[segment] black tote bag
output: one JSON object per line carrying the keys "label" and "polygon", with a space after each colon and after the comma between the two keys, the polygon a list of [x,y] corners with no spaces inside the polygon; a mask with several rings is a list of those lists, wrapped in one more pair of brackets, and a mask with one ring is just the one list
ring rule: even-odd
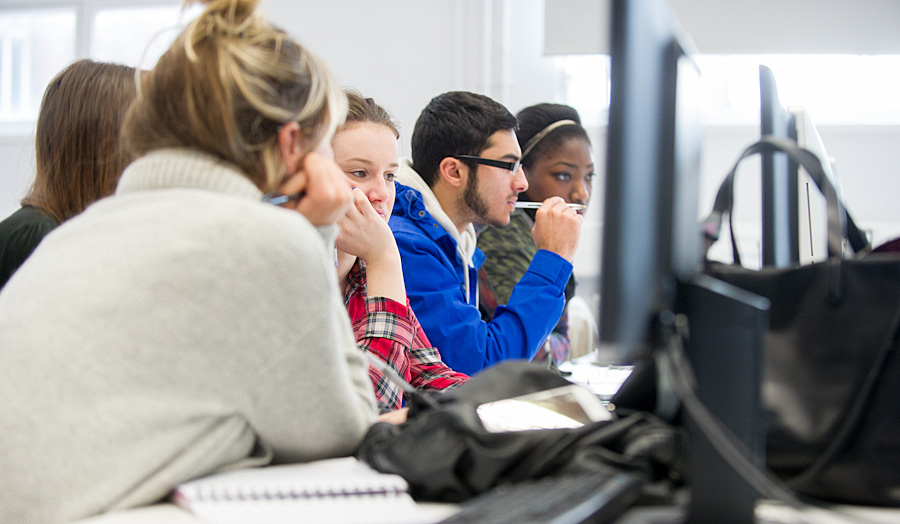
{"label": "black tote bag", "polygon": [[717,239],[725,214],[731,223],[734,178],[740,160],[757,153],[786,152],[795,163],[804,167],[826,198],[828,213],[828,260],[798,267],[752,270],[741,267],[732,227],[733,265],[707,262],[706,273],[771,300],[762,394],[767,420],[767,466],[799,494],[828,501],[854,504],[900,506],[900,361],[897,354],[900,325],[900,258],[894,253],[863,255],[843,253],[844,240],[858,252],[866,244],[821,167],[818,157],[789,140],[765,137],[747,148],[720,187],[713,211],[703,224],[708,249]]}

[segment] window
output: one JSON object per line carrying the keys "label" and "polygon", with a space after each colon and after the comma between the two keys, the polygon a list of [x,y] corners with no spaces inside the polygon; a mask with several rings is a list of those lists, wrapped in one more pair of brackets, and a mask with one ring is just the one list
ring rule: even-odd
{"label": "window", "polygon": [[[703,55],[695,57],[703,75],[706,119],[708,125],[759,125],[759,64],[765,64],[775,72],[782,105],[804,105],[818,124],[867,125],[900,125],[900,100],[896,86],[900,85],[900,55],[861,56],[857,55]],[[585,113],[583,117],[588,124],[605,126],[609,100],[608,57],[603,55],[559,56],[565,75],[567,102]]]}
{"label": "window", "polygon": [[587,126],[605,126],[608,120],[608,113],[610,101],[610,61],[608,55],[571,55],[558,57],[562,64],[566,99],[565,103],[571,105],[577,109],[582,119],[582,123]]}
{"label": "window", "polygon": [[195,5],[182,15],[180,4],[175,5],[105,8],[96,12],[93,18],[90,42],[90,57],[96,60],[121,63],[146,69],[152,68],[158,59],[169,46],[185,23],[199,15],[202,6]]}
{"label": "window", "polygon": [[30,122],[34,120],[46,85],[55,74],[75,59],[76,8],[0,11],[0,122]]}
{"label": "window", "polygon": [[147,69],[152,67],[178,34],[178,30],[201,12],[203,6],[194,6],[182,14],[180,0],[163,3],[156,1],[143,4],[137,0],[127,5],[111,6],[106,2],[81,1],[55,1],[43,6],[37,1],[12,8],[0,8],[0,134],[17,135],[30,133],[37,116],[44,90],[51,79],[68,64],[83,57],[129,65]]}
{"label": "window", "polygon": [[900,98],[895,89],[900,83],[900,55],[863,56],[859,55],[708,55],[698,57],[698,63],[703,73],[708,98],[707,119],[710,124],[759,124],[759,64],[766,65],[774,71],[782,106],[803,105],[818,124],[861,125],[900,124]]}

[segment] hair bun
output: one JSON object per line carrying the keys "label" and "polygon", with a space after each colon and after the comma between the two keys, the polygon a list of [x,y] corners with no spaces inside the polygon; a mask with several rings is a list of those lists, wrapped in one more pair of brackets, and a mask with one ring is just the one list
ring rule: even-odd
{"label": "hair bun", "polygon": [[235,37],[245,36],[254,24],[253,20],[261,16],[256,12],[260,0],[185,0],[184,9],[194,4],[206,6],[203,12],[195,21],[191,39],[193,43],[213,35],[223,35]]}
{"label": "hair bun", "polygon": [[248,10],[246,9],[254,10],[259,3],[260,0],[185,0],[183,7],[186,8],[194,4],[204,5],[208,6],[207,9],[222,10],[233,7],[237,9]]}

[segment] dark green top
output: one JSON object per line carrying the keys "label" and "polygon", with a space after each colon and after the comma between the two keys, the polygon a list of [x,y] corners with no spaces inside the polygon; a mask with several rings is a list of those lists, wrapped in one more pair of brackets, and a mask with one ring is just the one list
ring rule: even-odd
{"label": "dark green top", "polygon": [[11,276],[31,254],[43,238],[58,225],[55,221],[38,208],[30,206],[24,206],[0,222],[0,290],[4,286]]}
{"label": "dark green top", "polygon": [[498,305],[508,303],[513,288],[526,271],[537,250],[531,232],[534,223],[532,218],[523,210],[515,210],[511,216],[509,225],[503,228],[486,227],[479,233],[477,245],[485,254],[486,258],[483,266],[495,294]]}

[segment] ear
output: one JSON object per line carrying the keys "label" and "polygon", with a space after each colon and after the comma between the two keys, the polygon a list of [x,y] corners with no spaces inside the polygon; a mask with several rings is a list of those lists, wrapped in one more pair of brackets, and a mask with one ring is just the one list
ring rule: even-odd
{"label": "ear", "polygon": [[299,123],[292,121],[281,126],[278,133],[278,144],[280,152],[288,173],[295,173],[298,169],[300,160],[306,155],[306,139],[302,134],[300,128]]}
{"label": "ear", "polygon": [[463,188],[467,179],[469,170],[468,166],[457,159],[452,157],[445,157],[439,165],[438,178],[454,188]]}

